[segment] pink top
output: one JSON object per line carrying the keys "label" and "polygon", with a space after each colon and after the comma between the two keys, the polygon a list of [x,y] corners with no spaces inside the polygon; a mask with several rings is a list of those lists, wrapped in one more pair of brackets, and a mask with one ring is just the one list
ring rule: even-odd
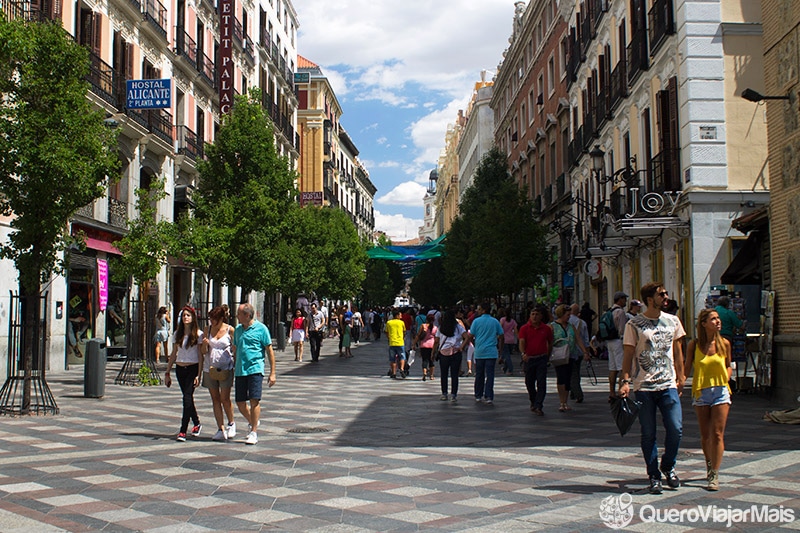
{"label": "pink top", "polygon": [[419,345],[422,348],[433,348],[435,340],[435,337],[439,329],[432,325],[432,328],[429,332],[430,324],[424,324],[421,326],[426,333],[423,339]]}
{"label": "pink top", "polygon": [[505,317],[500,318],[500,323],[504,333],[504,343],[509,344],[515,344],[517,341],[516,334],[517,322],[513,319],[507,321]]}

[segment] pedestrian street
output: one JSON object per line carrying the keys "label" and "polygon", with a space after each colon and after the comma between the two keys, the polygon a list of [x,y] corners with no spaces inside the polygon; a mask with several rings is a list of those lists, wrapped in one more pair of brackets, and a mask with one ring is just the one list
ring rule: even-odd
{"label": "pedestrian street", "polygon": [[[649,495],[636,424],[628,435],[620,438],[609,413],[604,361],[595,361],[599,384],[583,382],[587,399],[567,413],[559,413],[552,368],[542,418],[531,414],[522,376],[497,376],[494,406],[473,402],[471,378],[461,378],[458,404],[440,401],[440,380],[422,382],[418,361],[406,380],[388,378],[386,339],[354,347],[352,360],[338,357],[334,340],[325,339],[320,363],[294,362],[291,349],[277,353],[277,384],[265,391],[258,445],[245,446],[246,424],[237,412],[238,437],[224,443],[210,440],[215,431],[208,390],[199,387],[194,396],[204,427],[200,436],[183,443],[174,440],[180,423],[181,395],[177,387],[131,387],[112,384],[121,363],[109,363],[103,399],[83,398],[83,369],[47,376],[62,414],[46,417],[0,418],[0,531],[109,531],[186,532],[213,531],[396,532],[416,531],[449,532],[607,531],[599,512],[604,499],[628,494],[636,511],[626,531],[701,531],[726,529],[724,523],[642,523],[640,509],[691,509],[701,505],[747,509],[754,504],[800,511],[800,428],[761,421],[762,413],[776,407],[757,395],[734,395],[718,492],[707,492],[696,420],[686,391],[684,395],[684,435],[677,467],[684,486],[659,496]],[[799,529],[800,523],[734,523],[734,531],[767,531],[780,528]]]}

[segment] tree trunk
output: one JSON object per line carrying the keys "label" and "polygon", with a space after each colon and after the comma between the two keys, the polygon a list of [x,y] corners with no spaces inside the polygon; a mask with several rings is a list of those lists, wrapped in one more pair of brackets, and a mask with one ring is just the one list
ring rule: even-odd
{"label": "tree trunk", "polygon": [[30,414],[33,376],[33,370],[34,352],[41,356],[35,348],[39,340],[36,334],[40,318],[39,285],[32,288],[20,287],[23,323],[22,327],[23,365],[23,394],[20,414],[25,415]]}

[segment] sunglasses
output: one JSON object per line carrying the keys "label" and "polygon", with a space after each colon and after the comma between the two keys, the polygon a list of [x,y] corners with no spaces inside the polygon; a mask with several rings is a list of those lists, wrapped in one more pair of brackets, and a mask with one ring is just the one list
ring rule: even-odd
{"label": "sunglasses", "polygon": [[666,291],[661,291],[657,293],[658,295],[663,297],[668,295],[668,291],[664,290]]}

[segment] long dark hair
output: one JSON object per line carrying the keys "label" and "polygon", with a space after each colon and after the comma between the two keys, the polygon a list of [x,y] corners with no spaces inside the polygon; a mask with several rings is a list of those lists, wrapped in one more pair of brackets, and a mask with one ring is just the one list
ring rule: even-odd
{"label": "long dark hair", "polygon": [[[184,337],[188,336],[187,346],[194,346],[197,344],[199,335],[198,332],[198,325],[196,312],[193,308],[186,306],[181,310],[179,323],[175,333],[175,340],[181,343]],[[184,331],[183,312],[189,312],[192,318],[192,320],[188,332]]]}
{"label": "long dark hair", "polygon": [[457,323],[455,311],[451,309],[447,309],[444,313],[440,321],[440,325],[439,330],[443,335],[447,337],[451,337],[455,335]]}

